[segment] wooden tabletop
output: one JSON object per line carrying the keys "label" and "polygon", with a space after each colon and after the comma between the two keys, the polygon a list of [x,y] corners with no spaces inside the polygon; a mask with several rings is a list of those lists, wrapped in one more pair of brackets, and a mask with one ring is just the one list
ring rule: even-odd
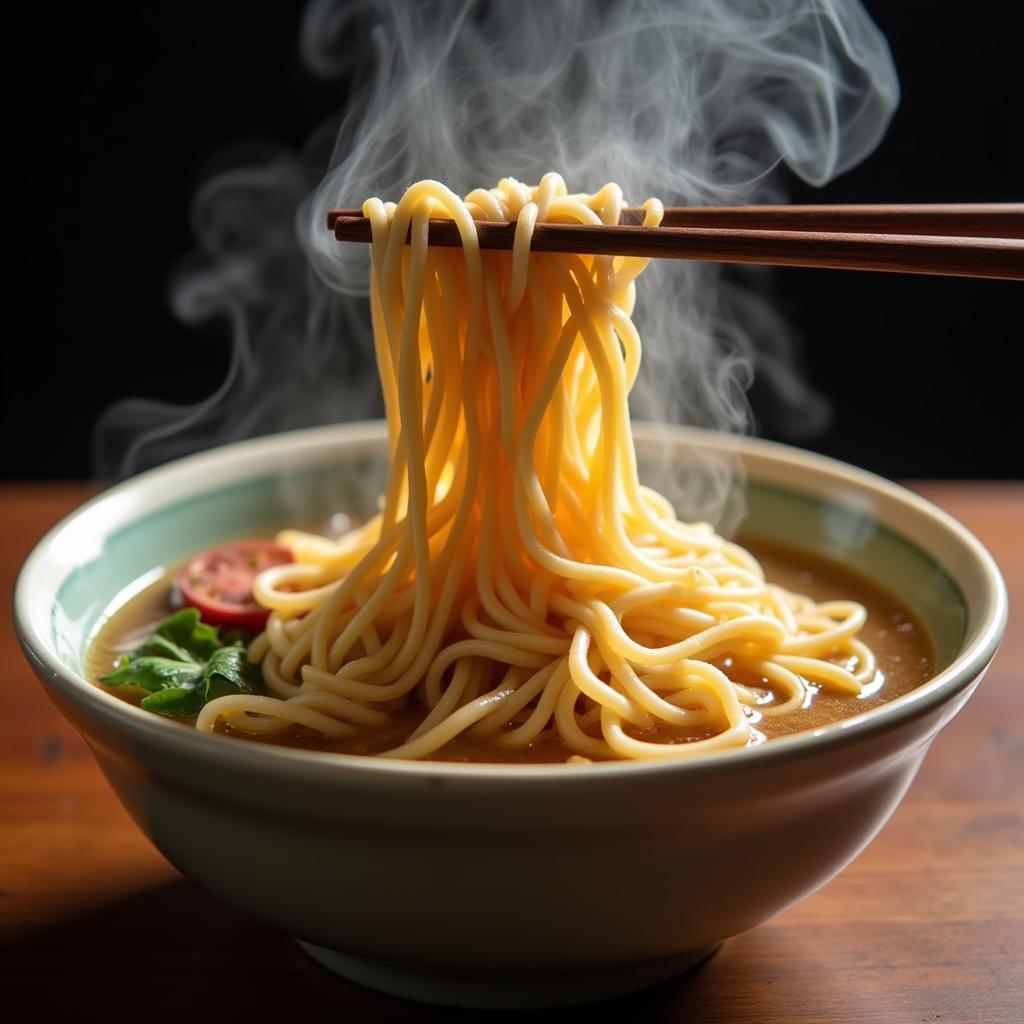
{"label": "wooden tabletop", "polygon": [[[1024,484],[915,484],[915,489],[959,518],[986,544],[1001,566],[1010,591],[1011,619],[1004,644],[983,684],[964,710],[937,739],[915,784],[883,832],[856,861],[820,892],[766,924],[728,941],[710,961],[688,976],[606,1007],[624,1021],[689,1022],[855,1022],[1008,1024],[1024,1017],[1024,602]],[[8,619],[0,635],[0,944],[0,1015],[11,1022],[100,1019],[141,1021],[300,1020],[423,1022],[477,1020],[484,1016],[403,1003],[338,979],[312,964],[289,939],[245,918],[181,877],[140,834],[111,792],[81,738],[54,710],[22,658]],[[89,493],[83,484],[0,485],[0,586],[9,596],[17,570],[37,538]],[[531,1015],[531,1020],[595,1021],[595,1009]]]}

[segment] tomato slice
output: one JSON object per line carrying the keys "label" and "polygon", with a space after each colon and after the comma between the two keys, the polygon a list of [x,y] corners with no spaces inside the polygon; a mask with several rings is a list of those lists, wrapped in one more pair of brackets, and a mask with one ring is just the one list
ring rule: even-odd
{"label": "tomato slice", "polygon": [[270,566],[294,561],[289,549],[272,541],[264,539],[246,539],[225,544],[200,553],[189,560],[179,573],[178,584],[184,603],[197,609],[204,623],[241,629],[250,633],[257,633],[263,628],[270,612],[254,600],[252,589],[255,576]]}

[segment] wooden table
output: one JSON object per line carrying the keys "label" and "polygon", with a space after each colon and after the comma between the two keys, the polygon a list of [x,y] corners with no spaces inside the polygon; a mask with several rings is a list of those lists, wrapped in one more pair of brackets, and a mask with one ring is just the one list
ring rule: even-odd
{"label": "wooden table", "polygon": [[[684,978],[606,1007],[624,1021],[721,1022],[960,1022],[1004,1024],[1024,1019],[1024,577],[1024,484],[917,484],[917,490],[961,519],[989,547],[1004,571],[1012,600],[1007,638],[986,680],[961,715],[939,736],[914,786],[884,831],[861,857],[823,890],[777,918],[728,942],[706,965]],[[101,1018],[137,1021],[190,1020],[415,1021],[479,1020],[483,1014],[436,1009],[394,1000],[333,977],[306,959],[291,941],[229,909],[181,877],[142,837],[115,799],[79,735],[55,712],[23,660],[8,621],[0,635],[0,937],[0,1015],[11,1022]],[[88,495],[85,484],[0,486],[0,576],[7,595],[23,558],[44,530]],[[532,1020],[594,1020],[597,1010],[530,1015]]]}

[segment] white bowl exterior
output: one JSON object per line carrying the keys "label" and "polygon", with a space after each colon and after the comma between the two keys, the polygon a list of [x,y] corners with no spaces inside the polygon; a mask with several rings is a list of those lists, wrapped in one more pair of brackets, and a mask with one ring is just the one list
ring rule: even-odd
{"label": "white bowl exterior", "polygon": [[639,781],[623,775],[584,778],[569,791],[524,776],[503,780],[499,796],[491,779],[423,774],[369,778],[343,772],[334,784],[319,773],[297,785],[297,779],[226,765],[212,748],[205,764],[147,745],[126,755],[121,741],[116,750],[89,739],[103,770],[139,826],[184,874],[266,923],[318,945],[359,955],[441,970],[510,974],[578,971],[660,958],[713,943],[759,923],[819,887],[850,861],[881,828],[910,784],[932,738],[968,695],[964,690],[955,703],[861,743],[816,756],[778,760],[752,780],[741,770],[720,777],[660,772]]}

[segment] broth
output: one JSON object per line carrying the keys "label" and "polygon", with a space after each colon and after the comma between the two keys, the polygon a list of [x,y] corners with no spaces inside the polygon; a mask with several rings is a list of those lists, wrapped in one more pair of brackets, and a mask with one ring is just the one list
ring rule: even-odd
{"label": "broth", "polygon": [[[868,610],[868,619],[859,636],[876,652],[880,679],[857,697],[842,697],[809,685],[807,702],[803,710],[772,716],[753,711],[755,730],[765,739],[816,729],[871,709],[908,692],[929,679],[934,670],[934,652],[926,631],[907,607],[879,587],[842,565],[805,555],[768,542],[740,538],[742,543],[759,561],[770,581],[820,601],[840,597],[862,603]],[[90,646],[87,657],[87,676],[116,697],[137,704],[145,694],[138,688],[108,687],[98,681],[123,653],[139,645],[170,612],[173,572],[168,572],[114,612],[104,624]],[[353,737],[335,740],[297,727],[269,736],[255,736],[220,725],[218,731],[251,742],[350,754],[371,755],[399,746],[419,724],[424,710],[413,701],[410,707],[394,715],[394,724]],[[510,749],[486,739],[463,734],[435,753],[429,760],[469,762],[543,763],[564,762],[572,754],[556,736],[542,740],[522,749]],[[662,727],[643,734],[631,729],[631,734],[650,740],[679,742],[704,738],[710,732]],[[178,719],[190,727],[195,719]]]}

